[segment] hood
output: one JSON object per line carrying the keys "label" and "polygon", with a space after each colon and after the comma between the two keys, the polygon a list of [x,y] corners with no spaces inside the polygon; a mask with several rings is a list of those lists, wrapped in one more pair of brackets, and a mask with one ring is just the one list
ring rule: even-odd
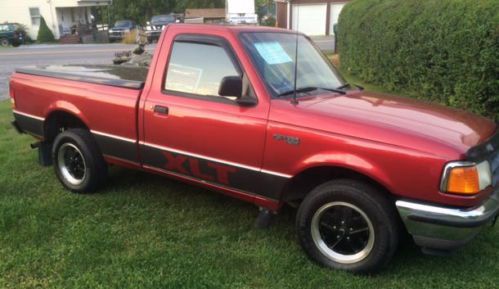
{"label": "hood", "polygon": [[175,20],[170,21],[170,20],[168,21],[151,21],[151,25],[156,26],[161,26],[170,24],[175,23]]}
{"label": "hood", "polygon": [[329,93],[312,97],[306,97],[300,98],[299,103],[295,108],[298,118],[304,118],[298,122],[310,128],[376,141],[427,152],[434,153],[437,149],[450,151],[461,155],[465,153],[472,147],[486,140],[495,132],[496,124],[486,118],[440,105],[427,103],[414,99],[361,91],[340,95]]}

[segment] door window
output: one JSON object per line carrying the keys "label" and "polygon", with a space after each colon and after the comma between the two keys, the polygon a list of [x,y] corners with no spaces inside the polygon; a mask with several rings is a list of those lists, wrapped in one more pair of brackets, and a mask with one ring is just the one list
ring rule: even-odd
{"label": "door window", "polygon": [[241,74],[234,64],[233,60],[224,47],[208,43],[200,43],[176,41],[174,43],[166,75],[166,80],[164,85],[164,89],[171,92],[178,92],[191,95],[205,96],[217,98],[224,98],[218,94],[219,88],[223,78],[227,76],[240,76]]}

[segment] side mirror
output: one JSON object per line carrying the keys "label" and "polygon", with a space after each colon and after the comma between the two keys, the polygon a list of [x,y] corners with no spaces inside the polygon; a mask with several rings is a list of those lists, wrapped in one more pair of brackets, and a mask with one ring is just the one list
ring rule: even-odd
{"label": "side mirror", "polygon": [[243,85],[243,81],[241,77],[237,76],[225,76],[222,80],[219,90],[219,95],[229,97],[236,97],[235,102],[242,106],[253,106],[257,104],[257,100],[255,98],[246,96],[242,96]]}
{"label": "side mirror", "polygon": [[236,103],[237,103],[241,106],[255,106],[257,104],[257,100],[256,99],[252,97],[245,96],[236,99]]}
{"label": "side mirror", "polygon": [[237,76],[227,76],[223,78],[219,88],[218,95],[223,96],[241,98],[242,94],[242,81],[241,77]]}
{"label": "side mirror", "polygon": [[147,20],[146,25],[150,25],[151,24],[149,20],[148,22]]}

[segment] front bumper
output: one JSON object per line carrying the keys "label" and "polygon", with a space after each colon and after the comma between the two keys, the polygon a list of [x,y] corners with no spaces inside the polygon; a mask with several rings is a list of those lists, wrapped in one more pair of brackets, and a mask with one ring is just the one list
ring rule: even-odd
{"label": "front bumper", "polygon": [[487,224],[491,224],[497,218],[499,211],[499,191],[497,188],[492,195],[480,205],[476,207],[468,209],[459,209],[425,204],[413,201],[401,200],[396,201],[396,207],[408,232],[412,235],[416,244],[427,250],[442,250],[447,251],[459,248],[475,237]]}
{"label": "front bumper", "polygon": [[112,32],[108,34],[108,38],[111,40],[122,40],[124,38],[125,34],[126,33],[120,32]]}

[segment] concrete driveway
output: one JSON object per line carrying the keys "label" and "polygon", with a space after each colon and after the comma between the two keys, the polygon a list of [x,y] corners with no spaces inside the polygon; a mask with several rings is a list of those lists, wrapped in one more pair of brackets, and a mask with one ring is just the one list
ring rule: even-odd
{"label": "concrete driveway", "polygon": [[[64,45],[52,44],[50,45],[28,45],[15,48],[0,48],[0,100],[8,99],[8,81],[9,77],[16,68],[31,65],[54,64],[112,64],[112,60],[115,52],[134,49],[135,45],[113,44],[84,44]],[[334,42],[331,37],[313,37],[314,42],[318,45],[320,49],[328,51],[332,50]],[[152,53],[156,45],[149,45],[146,49]]]}

